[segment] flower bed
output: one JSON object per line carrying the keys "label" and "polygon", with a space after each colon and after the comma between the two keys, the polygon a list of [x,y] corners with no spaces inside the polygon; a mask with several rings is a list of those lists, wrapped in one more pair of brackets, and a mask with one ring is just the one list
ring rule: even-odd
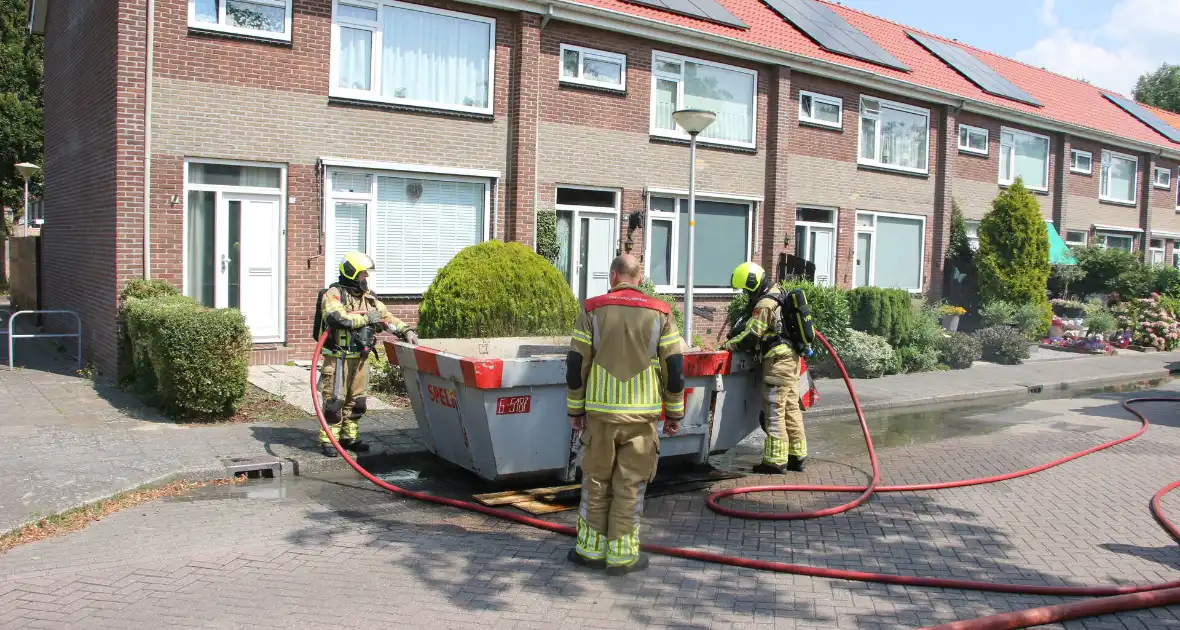
{"label": "flower bed", "polygon": [[1170,351],[1180,347],[1180,321],[1162,304],[1158,294],[1153,293],[1151,297],[1138,299],[1120,304],[1115,310],[1119,326],[1131,334],[1133,345],[1151,348],[1160,351]]}
{"label": "flower bed", "polygon": [[1085,338],[1073,338],[1053,337],[1042,340],[1040,347],[1046,349],[1075,353],[1110,356],[1117,355],[1118,351],[1116,346],[1098,335]]}

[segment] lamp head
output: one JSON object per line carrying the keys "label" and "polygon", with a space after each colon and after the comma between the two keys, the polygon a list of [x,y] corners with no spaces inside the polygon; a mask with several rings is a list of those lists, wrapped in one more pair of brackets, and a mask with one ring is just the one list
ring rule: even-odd
{"label": "lamp head", "polygon": [[673,112],[672,116],[677,124],[688,133],[695,136],[703,131],[711,125],[715,120],[716,116],[715,112],[699,109],[684,109]]}

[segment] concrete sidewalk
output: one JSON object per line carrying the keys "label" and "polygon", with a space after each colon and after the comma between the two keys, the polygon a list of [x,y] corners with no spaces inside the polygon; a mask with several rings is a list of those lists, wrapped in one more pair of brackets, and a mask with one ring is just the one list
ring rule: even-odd
{"label": "concrete sidewalk", "polygon": [[[1017,402],[1024,398],[1059,394],[1064,390],[1083,390],[1169,377],[1171,369],[1180,370],[1180,352],[1162,353],[1146,353],[1124,350],[1117,356],[1097,356],[1038,349],[1032,353],[1032,359],[1014,367],[977,361],[970,369],[888,376],[876,379],[854,379],[853,384],[862,408],[865,412],[952,403],[969,400],[973,402]],[[854,408],[847,388],[841,379],[821,379],[816,381],[821,401],[807,413],[809,419],[852,413]]]}
{"label": "concrete sidewalk", "polygon": [[[17,362],[31,367],[11,372],[0,367],[0,480],[0,534],[41,518],[147,484],[178,478],[226,477],[225,457],[270,458],[280,462],[286,475],[345,468],[343,460],[323,458],[316,443],[317,424],[311,416],[295,421],[208,425],[178,425],[163,418],[132,395],[117,388],[76,376],[71,353],[29,346],[20,348]],[[1028,387],[1041,385],[1047,395],[1053,390],[1086,388],[1168,377],[1169,367],[1180,362],[1180,353],[1126,354],[1115,357],[1071,356],[1057,360],[1041,360],[1018,366],[977,365],[968,370],[896,376],[854,382],[862,404],[868,411],[960,401],[1015,402],[1030,395]],[[362,461],[370,465],[407,453],[424,450],[410,409],[386,409],[369,412],[362,426],[364,437],[376,446]],[[297,402],[311,402],[305,390],[306,368],[293,367],[282,370],[255,369],[251,379]],[[807,414],[810,420],[850,413],[852,404],[841,380],[820,380],[821,402]],[[756,433],[747,442],[761,441]]]}

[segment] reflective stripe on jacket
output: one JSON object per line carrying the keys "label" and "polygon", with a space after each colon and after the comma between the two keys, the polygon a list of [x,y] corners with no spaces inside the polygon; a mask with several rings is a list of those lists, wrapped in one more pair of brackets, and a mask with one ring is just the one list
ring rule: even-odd
{"label": "reflective stripe on jacket", "polygon": [[[678,360],[669,365],[668,358],[684,354],[684,344],[667,303],[644,294],[632,285],[620,284],[604,295],[587,300],[571,338],[571,352],[580,356],[579,374],[573,375],[567,397],[568,414],[577,415],[586,412],[608,415],[611,422],[655,421],[664,410],[668,418],[677,419],[684,416],[682,364]],[[669,381],[678,386],[670,389]]]}

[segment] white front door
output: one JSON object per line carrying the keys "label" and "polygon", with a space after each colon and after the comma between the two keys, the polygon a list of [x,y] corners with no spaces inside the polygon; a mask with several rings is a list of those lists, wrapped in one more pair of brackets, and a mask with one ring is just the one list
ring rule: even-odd
{"label": "white front door", "polygon": [[207,306],[215,308],[236,308],[241,310],[255,342],[282,341],[282,248],[283,228],[281,220],[280,197],[270,195],[219,193],[215,203],[190,208],[189,258],[190,276],[190,295]]}
{"label": "white front door", "polygon": [[814,281],[816,285],[829,286],[834,285],[834,271],[833,267],[835,242],[834,229],[830,228],[811,227],[809,237],[810,241],[809,245],[810,261],[814,263],[816,268]]}
{"label": "white front door", "polygon": [[238,307],[242,312],[255,340],[278,340],[282,338],[281,316],[282,312],[281,289],[284,278],[280,275],[282,250],[281,241],[283,232],[279,199],[267,196],[225,194],[223,198],[230,216],[237,214],[240,233],[236,255],[239,263],[236,277],[227,277],[227,284],[239,286]]}
{"label": "white front door", "polygon": [[583,213],[581,217],[580,241],[581,249],[580,263],[578,271],[579,289],[579,299],[583,300],[607,293],[610,289],[609,276],[609,269],[614,256],[616,236],[615,217],[611,215],[602,215]]}
{"label": "white front door", "polygon": [[814,283],[823,286],[832,286],[835,282],[834,274],[835,230],[833,226],[809,224],[796,224],[796,256],[800,256],[815,265]]}

